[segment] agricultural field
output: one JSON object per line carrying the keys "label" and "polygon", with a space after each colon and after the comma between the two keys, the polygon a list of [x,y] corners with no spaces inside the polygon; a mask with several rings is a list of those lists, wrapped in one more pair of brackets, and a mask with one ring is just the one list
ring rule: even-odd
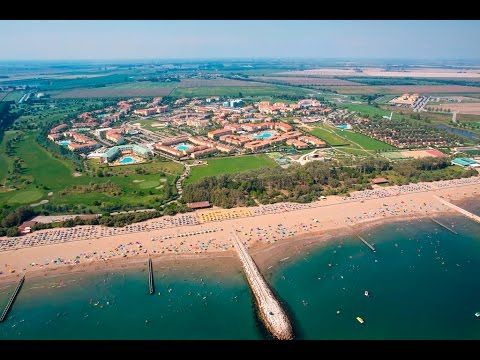
{"label": "agricultural field", "polygon": [[439,107],[443,109],[447,109],[451,111],[451,112],[455,112],[463,114],[480,115],[480,102],[463,102],[459,103],[435,103],[435,107]]}
{"label": "agricultural field", "polygon": [[12,91],[10,92],[4,92],[0,93],[0,102],[3,101],[14,101],[16,102],[21,99],[21,98],[25,93],[25,91]]}
{"label": "agricultural field", "polygon": [[293,95],[306,94],[311,93],[311,90],[291,87],[261,84],[263,85],[250,86],[225,86],[203,87],[178,87],[172,92],[171,96],[180,97],[224,96],[239,97],[240,95],[245,96],[268,96]]}
{"label": "agricultural field", "polygon": [[329,78],[307,77],[285,76],[270,77],[266,76],[267,77],[255,77],[251,79],[275,83],[282,83],[291,85],[314,86],[343,86],[347,85],[354,86],[359,85],[354,82],[341,79],[333,78]]}
{"label": "agricultural field", "polygon": [[460,69],[434,68],[420,67],[416,68],[412,67],[407,70],[397,71],[387,70],[382,68],[368,67],[358,69],[348,68],[321,68],[295,71],[283,72],[278,73],[277,75],[314,76],[345,76],[370,77],[415,78],[453,78],[458,79],[463,78],[472,79],[476,79],[480,78],[480,71],[477,69]]}
{"label": "agricultural field", "polygon": [[256,155],[249,155],[243,156],[208,159],[206,161],[208,165],[196,166],[191,168],[190,176],[186,179],[185,184],[193,183],[205,177],[242,172],[255,169],[273,167],[277,166],[276,162],[265,154],[258,154]]}
{"label": "agricultural field", "polygon": [[351,95],[389,94],[400,95],[404,93],[415,93],[436,95],[435,94],[441,95],[450,94],[471,94],[480,93],[480,87],[474,86],[450,85],[394,85],[384,86],[360,85],[354,86],[349,85],[341,86],[315,86],[319,90],[323,89],[336,92],[340,94]]}
{"label": "agricultural field", "polygon": [[121,98],[142,96],[146,97],[161,96],[169,95],[174,88],[176,83],[166,82],[150,82],[146,81],[144,82],[137,82],[123,83],[115,85],[94,88],[78,88],[69,90],[57,91],[59,90],[47,92],[53,98],[63,98],[67,99],[84,98]]}

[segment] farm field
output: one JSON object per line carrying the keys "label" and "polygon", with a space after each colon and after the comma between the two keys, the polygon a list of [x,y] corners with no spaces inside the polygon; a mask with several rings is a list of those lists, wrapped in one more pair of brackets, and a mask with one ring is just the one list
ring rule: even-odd
{"label": "farm field", "polygon": [[169,95],[174,88],[176,83],[149,82],[145,81],[146,82],[141,82],[121,83],[121,84],[95,88],[81,88],[59,91],[48,91],[52,98],[106,98],[111,97],[115,98],[124,97],[147,96],[164,96]]}
{"label": "farm field", "polygon": [[400,95],[404,93],[415,93],[435,95],[436,94],[465,94],[480,93],[480,87],[473,86],[451,85],[400,85],[380,86],[360,85],[354,86],[324,86],[322,87],[316,86],[319,90],[320,88],[327,89],[331,91],[335,91],[340,94],[353,95],[385,94],[391,94]]}
{"label": "farm field", "polygon": [[255,155],[250,155],[242,156],[211,159],[207,159],[207,166],[196,166],[191,168],[190,176],[186,179],[185,184],[192,183],[197,181],[205,177],[216,176],[215,175],[236,173],[261,168],[265,168],[277,166],[276,162],[265,154],[259,154]]}
{"label": "farm field", "polygon": [[325,86],[330,86],[359,85],[354,82],[341,79],[333,78],[306,77],[286,76],[269,77],[265,77],[260,77],[252,78],[258,80],[272,82],[276,82],[288,84],[293,85],[302,85]]}
{"label": "farm field", "polygon": [[480,124],[480,115],[464,114],[457,114],[457,119],[458,121],[471,122],[479,122]]}
{"label": "farm field", "polygon": [[268,96],[291,95],[306,94],[311,93],[311,90],[284,86],[277,86],[273,85],[269,86],[262,83],[262,86],[225,86],[203,87],[178,87],[172,92],[171,96],[184,97],[217,96],[229,96],[236,97],[240,96],[240,92],[244,96]]}
{"label": "farm field", "polygon": [[408,70],[400,71],[394,71],[371,67],[367,68],[361,68],[360,70],[344,68],[323,68],[284,72],[276,73],[283,75],[310,76],[354,76],[389,77],[404,77],[427,78],[480,78],[480,71],[477,69],[451,69],[429,68],[425,67],[419,68],[409,68]]}
{"label": "farm field", "polygon": [[435,107],[440,107],[444,109],[448,109],[452,112],[455,112],[463,114],[480,115],[480,102],[463,102],[461,103],[435,103]]}

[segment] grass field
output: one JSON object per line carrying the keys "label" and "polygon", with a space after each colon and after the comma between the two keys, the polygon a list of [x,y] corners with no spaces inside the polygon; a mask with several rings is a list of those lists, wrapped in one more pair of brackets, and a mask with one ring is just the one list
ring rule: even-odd
{"label": "grass field", "polygon": [[[13,191],[0,192],[0,206],[7,204],[15,205],[30,204],[42,199],[48,199],[50,204],[61,205],[66,205],[71,209],[75,206],[88,207],[96,211],[101,211],[101,206],[119,206],[126,205],[151,207],[157,205],[159,200],[165,198],[165,188],[169,185],[173,185],[176,178],[182,171],[182,166],[177,163],[154,160],[148,163],[128,166],[111,167],[89,164],[90,174],[96,174],[98,170],[102,170],[106,175],[102,177],[93,176],[85,173],[78,177],[73,176],[74,167],[69,161],[56,158],[36,142],[34,133],[28,133],[16,147],[16,156],[23,160],[21,177],[22,181],[16,185],[18,189]],[[91,188],[95,184],[104,184],[108,182],[112,183],[114,188],[119,189],[120,194],[114,195]],[[2,156],[3,160],[9,161],[8,157]],[[53,192],[52,196],[47,196],[48,192]],[[13,136],[9,131],[6,136]],[[147,174],[139,173],[147,170]]]}
{"label": "grass field", "polygon": [[385,115],[389,116],[390,112],[381,108],[378,108],[374,106],[366,104],[349,104],[341,106],[351,111],[355,111],[361,114],[362,115],[367,115],[371,117],[377,115],[375,116],[380,116],[380,117]]}
{"label": "grass field", "polygon": [[198,166],[192,167],[190,175],[186,180],[184,184],[193,183],[205,177],[214,176],[224,174],[236,173],[255,169],[273,167],[277,166],[276,162],[265,154],[259,154],[257,155],[248,155],[244,156],[220,158],[207,160],[208,165],[204,166]]}
{"label": "grass field", "polygon": [[314,135],[325,141],[332,146],[345,146],[350,145],[354,147],[347,150],[347,152],[360,154],[360,152],[381,150],[394,149],[394,147],[386,143],[377,140],[368,136],[349,130],[341,130],[332,126],[322,125],[318,125],[310,132]]}
{"label": "grass field", "polygon": [[396,149],[392,145],[382,142],[368,136],[362,134],[347,130],[334,130],[338,135],[343,137],[350,141],[350,142],[354,143],[358,145],[362,148],[366,150],[373,150],[373,151],[377,150]]}
{"label": "grass field", "polygon": [[317,137],[326,142],[331,146],[343,146],[348,145],[348,142],[338,136],[331,130],[326,129],[323,125],[319,125],[321,126],[315,127],[312,131],[311,129],[311,134],[312,134]]}

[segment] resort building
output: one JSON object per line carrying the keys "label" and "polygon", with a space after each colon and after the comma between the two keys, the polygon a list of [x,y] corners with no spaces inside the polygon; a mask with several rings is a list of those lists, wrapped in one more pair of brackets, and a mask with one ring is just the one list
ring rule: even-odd
{"label": "resort building", "polygon": [[207,136],[211,139],[217,139],[221,136],[224,135],[228,135],[233,133],[234,132],[230,129],[221,128],[223,129],[219,129],[208,132]]}
{"label": "resort building", "polygon": [[187,207],[191,208],[189,209],[196,210],[205,208],[209,208],[212,206],[209,201],[200,201],[202,202],[187,203]]}
{"label": "resort building", "polygon": [[[89,154],[88,158],[98,158],[104,163],[110,163],[112,162],[121,156],[126,155],[131,155],[140,157],[142,159],[147,159],[151,156],[151,151],[147,148],[139,145],[133,144],[128,144],[124,145],[116,146],[112,147],[103,152],[104,153],[100,152]],[[138,160],[133,162],[139,162]]]}
{"label": "resort building", "polygon": [[61,134],[55,133],[50,133],[47,137],[49,140],[54,141],[59,140],[62,136]]}
{"label": "resort building", "polygon": [[187,141],[189,138],[189,136],[177,136],[179,137],[167,138],[163,140],[158,143],[160,145],[166,145],[164,146],[174,145],[183,142]]}
{"label": "resort building", "polygon": [[299,140],[316,147],[326,147],[326,143],[323,141],[313,136],[299,136],[298,139]]}
{"label": "resort building", "polygon": [[296,139],[288,139],[286,142],[287,145],[293,146],[297,149],[304,149],[308,148],[308,144],[306,144],[306,143]]}
{"label": "resort building", "polygon": [[53,134],[61,132],[61,131],[66,129],[69,127],[65,124],[60,124],[60,125],[53,127],[50,131],[50,133],[54,133]]}
{"label": "resort building", "polygon": [[160,143],[158,143],[154,145],[154,147],[155,149],[162,152],[175,157],[180,158],[184,156],[184,153],[174,148],[169,146],[163,145]]}
{"label": "resort building", "polygon": [[217,152],[217,149],[213,148],[209,148],[207,149],[191,153],[190,156],[191,158],[195,159],[199,158],[204,157]]}
{"label": "resort building", "polygon": [[124,143],[123,130],[124,129],[110,129],[105,132],[105,138],[108,140],[120,145]]}

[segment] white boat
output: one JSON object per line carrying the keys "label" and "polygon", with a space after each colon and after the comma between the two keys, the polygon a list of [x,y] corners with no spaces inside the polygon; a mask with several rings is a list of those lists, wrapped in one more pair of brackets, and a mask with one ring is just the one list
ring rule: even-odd
{"label": "white boat", "polygon": [[364,293],[364,294],[367,298],[369,296],[369,292],[366,290]]}
{"label": "white boat", "polygon": [[478,319],[480,316],[480,312],[476,312],[475,315]]}
{"label": "white boat", "polygon": [[356,317],[356,320],[361,324],[365,323],[364,322],[364,320],[360,317]]}

